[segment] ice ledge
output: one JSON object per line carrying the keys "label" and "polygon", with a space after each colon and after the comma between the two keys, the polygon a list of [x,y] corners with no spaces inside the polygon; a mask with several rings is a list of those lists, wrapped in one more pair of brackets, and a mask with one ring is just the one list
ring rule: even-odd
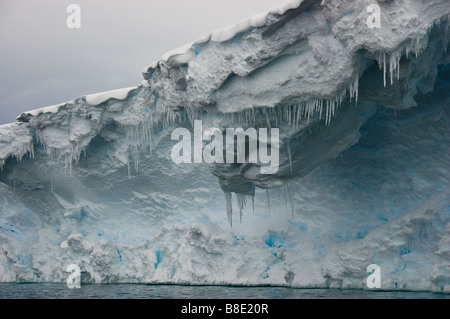
{"label": "ice ledge", "polygon": [[[132,86],[132,87],[116,89],[98,93],[90,94],[83,97],[88,105],[93,106],[97,106],[108,101],[112,99],[121,100],[126,100],[131,92],[139,88],[139,86]],[[17,120],[22,120],[23,122],[26,115],[35,117],[46,113],[50,113],[55,114],[59,112],[62,107],[66,107],[75,102],[74,100],[66,102],[29,111],[23,112],[19,117],[18,115]]]}
{"label": "ice ledge", "polygon": [[33,158],[34,156],[34,147],[32,133],[31,129],[26,124],[20,123],[11,123],[13,124],[0,125],[0,169],[2,169],[6,161],[10,157],[14,157],[20,162],[23,156],[27,155]]}
{"label": "ice ledge", "polygon": [[269,15],[276,15],[280,16],[284,15],[286,11],[298,8],[305,0],[293,0],[280,7],[267,12],[260,13],[229,26],[217,30],[195,41],[182,46],[164,54],[159,60],[154,61],[143,70],[144,77],[148,73],[153,69],[157,68],[159,64],[163,64],[173,58],[177,58],[180,63],[187,63],[195,54],[195,45],[199,44],[203,44],[210,41],[215,42],[225,42],[230,40],[235,36],[252,28],[263,27],[266,23]]}

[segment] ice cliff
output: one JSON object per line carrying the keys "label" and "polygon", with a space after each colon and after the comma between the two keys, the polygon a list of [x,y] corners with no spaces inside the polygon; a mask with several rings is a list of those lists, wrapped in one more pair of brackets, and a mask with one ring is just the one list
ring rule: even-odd
{"label": "ice cliff", "polygon": [[[76,100],[20,114],[16,123],[0,126],[0,281],[38,282],[65,281],[67,264],[79,264],[83,273],[83,282],[107,283],[112,282],[265,285],[304,287],[365,288],[366,266],[375,263],[382,268],[382,289],[421,290],[450,293],[450,105],[449,4],[448,0],[320,1],[293,1],[280,8],[254,17],[218,31],[162,56],[143,70],[144,80],[137,86],[81,97]],[[258,163],[230,164],[175,164],[171,159],[171,132],[179,126],[192,130],[194,119],[201,119],[206,127],[280,128],[280,165],[277,174],[261,174]],[[380,28],[368,26],[368,5],[375,3],[380,7]]]}

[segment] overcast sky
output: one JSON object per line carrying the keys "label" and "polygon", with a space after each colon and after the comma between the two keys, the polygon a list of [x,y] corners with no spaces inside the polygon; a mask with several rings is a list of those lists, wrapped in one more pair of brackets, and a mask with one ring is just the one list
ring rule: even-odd
{"label": "overcast sky", "polygon": [[[284,5],[288,0],[119,0],[0,0],[0,124],[12,122],[22,112],[71,100],[87,94],[137,85],[142,81],[142,69],[165,53],[182,45],[196,40],[202,36],[251,16]],[[65,23],[70,14],[66,12],[67,6],[73,3],[81,7],[81,29],[69,29]]]}

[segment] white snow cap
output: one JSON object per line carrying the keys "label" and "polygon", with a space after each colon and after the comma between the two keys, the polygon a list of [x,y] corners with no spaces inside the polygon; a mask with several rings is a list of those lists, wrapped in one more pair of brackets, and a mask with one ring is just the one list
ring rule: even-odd
{"label": "white snow cap", "polygon": [[113,99],[123,100],[127,98],[129,93],[133,90],[138,89],[137,85],[132,87],[124,88],[104,92],[93,94],[87,95],[86,98],[86,102],[90,105],[94,105],[92,106],[98,105],[110,99],[115,98]]}

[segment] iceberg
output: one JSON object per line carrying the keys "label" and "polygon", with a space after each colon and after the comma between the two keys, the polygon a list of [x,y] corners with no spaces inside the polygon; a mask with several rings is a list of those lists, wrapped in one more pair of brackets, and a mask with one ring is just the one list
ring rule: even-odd
{"label": "iceberg", "polygon": [[[265,285],[299,287],[370,289],[366,286],[367,265],[380,265],[382,290],[415,290],[449,293],[450,289],[450,77],[449,31],[450,7],[447,1],[379,0],[379,27],[370,24],[372,1],[324,0],[294,0],[282,7],[239,22],[165,54],[143,70],[143,81],[136,86],[84,96],[61,104],[22,113],[15,123],[0,126],[0,282],[66,282],[68,265],[79,265],[84,283],[136,283],[208,285]],[[201,120],[205,127],[225,132],[227,128],[279,128],[278,171],[265,175],[259,161],[199,163],[176,163],[171,159],[173,131],[179,127],[192,132],[196,120]]]}

